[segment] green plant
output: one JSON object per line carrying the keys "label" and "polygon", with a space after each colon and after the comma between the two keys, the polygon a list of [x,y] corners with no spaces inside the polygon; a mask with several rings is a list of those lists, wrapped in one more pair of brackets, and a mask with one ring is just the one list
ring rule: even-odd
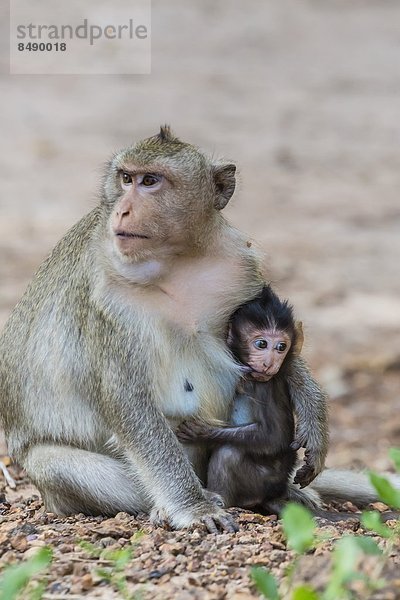
{"label": "green plant", "polygon": [[104,558],[111,563],[109,567],[99,568],[96,569],[97,574],[119,591],[124,600],[131,600],[132,597],[128,590],[125,573],[125,568],[132,558],[133,552],[132,547],[111,551],[103,554]]}
{"label": "green plant", "polygon": [[[364,528],[387,540],[387,548],[384,553],[373,539],[365,535],[345,535],[335,543],[331,559],[331,568],[328,582],[324,590],[318,592],[309,585],[301,585],[294,587],[293,579],[300,556],[314,547],[319,541],[315,532],[315,522],[310,512],[302,506],[288,503],[282,514],[282,525],[288,546],[295,551],[295,558],[287,570],[287,581],[291,600],[345,600],[353,597],[350,590],[351,583],[357,580],[361,580],[369,592],[382,586],[384,582],[379,578],[385,561],[390,554],[392,547],[400,532],[400,527],[390,528],[382,522],[380,515],[377,511],[366,511],[362,513],[361,522]],[[283,596],[276,580],[272,574],[262,567],[254,567],[251,571],[251,576],[257,588],[266,599],[273,600],[280,600]],[[400,508],[400,493],[386,477],[370,472],[369,477],[381,500],[394,508]],[[369,555],[379,557],[375,573],[369,577],[362,572],[359,567],[363,558]],[[400,471],[400,449],[391,449],[389,455],[397,470]]]}
{"label": "green plant", "polygon": [[83,541],[79,544],[88,555],[92,558],[100,559],[105,563],[110,563],[105,566],[96,568],[96,572],[100,577],[106,581],[115,589],[119,592],[124,600],[135,600],[138,598],[137,594],[131,595],[128,589],[125,572],[125,568],[132,558],[137,543],[143,535],[142,531],[135,534],[131,540],[131,545],[122,549],[104,549],[90,543]]}
{"label": "green plant", "polygon": [[[51,564],[53,556],[51,549],[46,547],[40,549],[36,554],[27,560],[15,565],[10,566],[5,568],[2,573],[2,577],[0,581],[0,600],[13,600],[17,598],[21,592],[25,591],[30,581],[33,577],[46,569]],[[40,600],[45,586],[39,582],[38,586],[30,591],[29,596],[32,600]],[[28,596],[24,593],[25,600]]]}

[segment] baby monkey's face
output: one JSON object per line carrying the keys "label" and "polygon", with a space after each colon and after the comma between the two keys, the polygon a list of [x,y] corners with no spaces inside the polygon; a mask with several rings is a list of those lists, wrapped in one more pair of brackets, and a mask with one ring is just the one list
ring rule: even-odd
{"label": "baby monkey's face", "polygon": [[264,382],[269,380],[278,373],[291,347],[292,343],[291,337],[286,331],[274,330],[248,330],[244,334],[240,345],[243,350],[243,356],[240,357],[243,363],[249,368],[248,373],[250,377],[260,382]]}

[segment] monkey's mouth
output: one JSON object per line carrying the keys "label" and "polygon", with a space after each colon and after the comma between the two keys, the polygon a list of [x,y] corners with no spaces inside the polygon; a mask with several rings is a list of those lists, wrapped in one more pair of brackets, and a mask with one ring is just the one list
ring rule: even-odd
{"label": "monkey's mouth", "polygon": [[121,239],[149,239],[149,236],[142,234],[129,232],[121,231],[116,231],[115,233],[116,237],[120,238]]}
{"label": "monkey's mouth", "polygon": [[273,375],[268,374],[257,371],[253,371],[250,375],[251,377],[257,381],[262,382],[266,382],[270,380],[273,376]]}
{"label": "monkey's mouth", "polygon": [[249,375],[253,378],[260,381],[269,381],[273,376],[272,374],[268,374],[264,372],[256,370],[256,369],[247,364],[241,364],[240,367],[241,372],[246,375],[248,374]]}

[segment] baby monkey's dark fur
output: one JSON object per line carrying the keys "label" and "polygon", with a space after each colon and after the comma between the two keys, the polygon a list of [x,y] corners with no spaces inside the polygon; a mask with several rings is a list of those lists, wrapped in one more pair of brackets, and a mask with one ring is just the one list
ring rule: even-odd
{"label": "baby monkey's dark fur", "polygon": [[[288,484],[295,467],[298,444],[294,442],[295,436],[294,410],[287,380],[292,360],[300,353],[303,340],[301,324],[294,320],[293,310],[287,301],[281,301],[269,286],[265,286],[259,296],[239,308],[230,319],[228,344],[237,361],[243,364],[247,372],[239,386],[234,401],[231,421],[228,426],[215,426],[199,421],[186,421],[178,429],[177,434],[180,441],[188,443],[203,443],[211,446],[211,456],[208,469],[207,489],[212,493],[220,495],[226,507],[234,506],[255,509],[265,513],[279,513],[288,499],[304,502],[300,495],[294,497],[292,488],[288,494]],[[263,332],[266,336],[272,332],[282,334],[286,333],[291,345],[277,373],[267,381],[256,381],[247,367],[251,348],[251,332]],[[334,513],[309,504],[315,516],[334,521],[357,520],[358,516],[353,513]],[[297,471],[294,481],[301,483],[302,477],[308,477],[307,464]],[[385,514],[384,519],[398,518],[398,514],[391,511]]]}
{"label": "baby monkey's dark fur", "polygon": [[285,332],[291,340],[291,346],[278,372],[268,381],[256,381],[249,372],[244,376],[234,403],[231,424],[227,427],[215,427],[197,423],[187,423],[177,432],[181,441],[210,443],[213,448],[208,470],[207,488],[223,496],[226,506],[259,507],[276,512],[287,497],[288,480],[296,465],[296,450],[291,448],[295,434],[295,426],[292,403],[286,379],[286,374],[293,357],[299,353],[297,329],[292,308],[286,301],[281,301],[269,286],[265,286],[258,297],[239,308],[231,317],[228,344],[237,361],[247,366],[248,360],[249,344],[244,332],[251,330]]}

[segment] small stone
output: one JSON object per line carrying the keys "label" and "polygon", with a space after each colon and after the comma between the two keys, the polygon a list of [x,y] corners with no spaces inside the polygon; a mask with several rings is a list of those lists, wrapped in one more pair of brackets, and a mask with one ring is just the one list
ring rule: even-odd
{"label": "small stone", "polygon": [[388,506],[382,502],[375,502],[370,505],[372,509],[379,511],[379,512],[383,512],[389,509],[389,506]]}
{"label": "small stone", "polygon": [[70,553],[74,551],[74,546],[71,544],[60,544],[58,547],[59,552],[63,554],[65,554]]}
{"label": "small stone", "polygon": [[13,548],[24,553],[28,546],[27,538],[23,535],[18,535],[13,538],[11,538],[10,543]]}
{"label": "small stone", "polygon": [[111,537],[104,537],[100,539],[100,546],[104,548],[108,547],[114,544],[115,543],[115,539]]}
{"label": "small stone", "polygon": [[73,563],[71,562],[60,562],[56,563],[56,574],[62,577],[73,573]]}
{"label": "small stone", "polygon": [[86,573],[82,578],[81,582],[81,586],[83,590],[88,590],[92,588],[93,586],[93,581],[92,577],[90,573]]}
{"label": "small stone", "polygon": [[345,511],[347,511],[355,513],[359,512],[359,508],[350,502],[348,501],[349,502],[344,502],[342,506]]}

